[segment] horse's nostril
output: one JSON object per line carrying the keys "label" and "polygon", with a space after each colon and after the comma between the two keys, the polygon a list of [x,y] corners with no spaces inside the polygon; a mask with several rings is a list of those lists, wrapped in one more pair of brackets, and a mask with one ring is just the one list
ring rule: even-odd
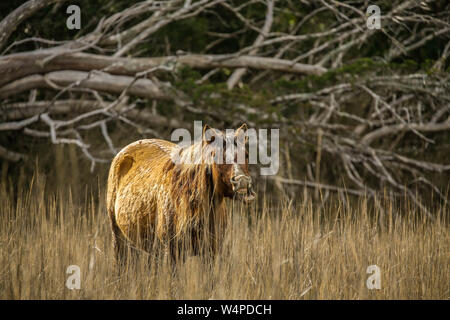
{"label": "horse's nostril", "polygon": [[246,182],[250,182],[252,180],[251,177],[244,175],[240,174],[242,175],[237,175],[232,177],[231,180],[236,181],[241,180],[245,180]]}

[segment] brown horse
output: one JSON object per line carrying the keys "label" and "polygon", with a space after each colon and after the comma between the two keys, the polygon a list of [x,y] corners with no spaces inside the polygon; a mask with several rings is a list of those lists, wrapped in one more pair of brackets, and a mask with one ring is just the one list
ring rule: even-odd
{"label": "brown horse", "polygon": [[[130,144],[120,151],[113,160],[110,168],[108,180],[107,208],[112,228],[116,260],[124,261],[124,250],[128,245],[156,254],[160,247],[168,249],[172,257],[190,247],[196,255],[202,247],[214,254],[219,247],[227,221],[225,198],[240,198],[248,202],[255,198],[251,178],[249,174],[247,156],[241,165],[237,160],[237,153],[243,151],[246,155],[245,144],[247,126],[243,124],[232,137],[205,125],[201,140],[184,149],[171,142],[155,139],[140,140]],[[213,142],[215,137],[221,137],[217,140],[233,144],[233,149]],[[230,151],[235,153],[232,163],[224,157],[230,156]],[[207,139],[207,132],[212,132],[212,139]],[[179,157],[174,162],[174,155]]]}

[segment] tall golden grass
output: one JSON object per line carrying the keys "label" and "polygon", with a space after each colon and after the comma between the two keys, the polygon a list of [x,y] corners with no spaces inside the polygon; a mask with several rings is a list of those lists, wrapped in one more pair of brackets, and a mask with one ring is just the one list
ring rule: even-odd
{"label": "tall golden grass", "polygon": [[[266,200],[264,194],[259,194],[260,203],[249,208],[236,204],[229,210],[233,220],[227,231],[222,250],[216,259],[191,257],[172,266],[167,258],[152,262],[152,256],[142,253],[120,273],[115,267],[109,221],[106,214],[103,184],[99,184],[99,196],[90,195],[82,202],[74,199],[70,187],[58,189],[45,185],[44,178],[37,173],[14,192],[3,178],[0,195],[0,299],[450,299],[448,210],[445,203],[433,210],[434,220],[429,220],[415,207],[404,200],[400,209],[393,201],[386,201],[375,210],[364,197],[352,202],[338,199],[316,205],[307,195],[295,204],[287,199],[273,203]],[[81,289],[71,291],[66,287],[67,269],[69,265],[79,265],[81,272]],[[367,289],[366,282],[370,275],[366,272],[369,265],[378,265],[381,273],[381,289]]]}

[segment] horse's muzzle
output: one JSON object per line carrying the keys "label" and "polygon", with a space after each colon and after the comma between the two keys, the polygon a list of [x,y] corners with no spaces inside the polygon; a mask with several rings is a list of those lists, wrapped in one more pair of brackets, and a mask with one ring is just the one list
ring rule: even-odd
{"label": "horse's muzzle", "polygon": [[230,181],[232,185],[233,191],[236,195],[239,195],[244,201],[248,202],[252,201],[256,198],[256,194],[253,190],[251,177],[250,177],[246,175],[238,175],[231,178]]}

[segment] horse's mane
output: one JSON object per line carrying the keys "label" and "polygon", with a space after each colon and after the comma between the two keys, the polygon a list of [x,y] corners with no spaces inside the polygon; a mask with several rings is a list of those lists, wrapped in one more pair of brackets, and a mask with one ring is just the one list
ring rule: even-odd
{"label": "horse's mane", "polygon": [[192,145],[181,150],[178,148],[179,156],[179,163],[173,163],[173,159],[169,160],[173,171],[171,185],[171,195],[177,214],[175,218],[175,231],[177,235],[188,231],[188,227],[199,227],[205,219],[208,219],[210,214],[216,204],[214,197],[214,191],[213,170],[217,170],[214,161],[213,146],[202,141],[198,141]]}

